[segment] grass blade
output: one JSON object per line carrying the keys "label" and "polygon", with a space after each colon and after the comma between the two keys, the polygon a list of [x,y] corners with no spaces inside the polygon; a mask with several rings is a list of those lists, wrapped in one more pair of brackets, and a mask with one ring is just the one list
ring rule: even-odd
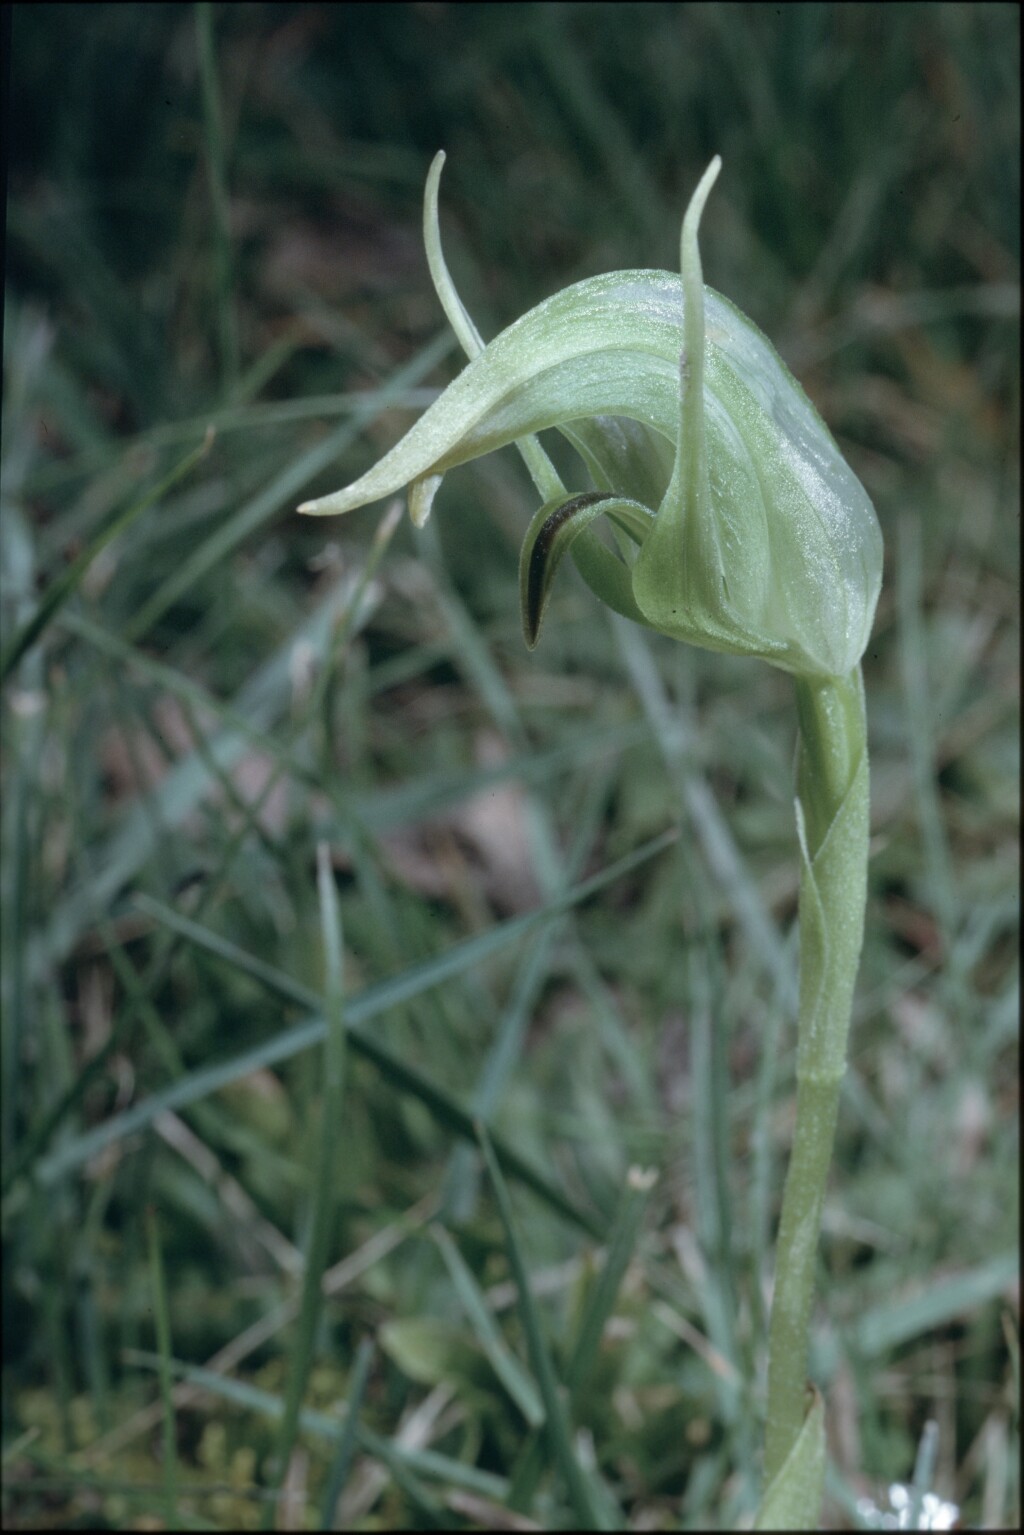
{"label": "grass blade", "polygon": [[441,1225],[434,1225],[431,1233],[441,1252],[460,1301],[478,1339],[497,1376],[532,1428],[539,1428],[546,1418],[544,1408],[533,1382],[505,1343],[484,1297],[474,1277],[447,1231]]}
{"label": "grass blade", "polygon": [[[339,910],[328,845],[322,841],[317,848],[317,874],[326,982],[324,996],[326,1029],[321,1126],[311,1184],[312,1208],[299,1315],[290,1360],[285,1404],[274,1452],[273,1489],[280,1497],[298,1427],[301,1402],[306,1388],[322,1301],[322,1284],[334,1205],[332,1178],[343,1091],[346,1048],[343,982],[343,956]],[[276,1505],[267,1505],[266,1520],[272,1523]]]}
{"label": "grass blade", "polygon": [[162,1405],[163,1441],[163,1477],[167,1528],[174,1529],[177,1523],[177,1465],[175,1417],[171,1386],[171,1342],[169,1313],[156,1213],[152,1207],[148,1207],[146,1214],[154,1318],[158,1343],[160,1388]]}
{"label": "grass blade", "polygon": [[[36,931],[28,947],[28,972],[35,981],[68,956],[83,932],[144,866],[156,846],[155,822],[175,828],[208,791],[210,779],[195,752],[175,764],[152,793],[135,802],[115,832],[92,852],[90,872],[61,897],[45,925]],[[334,625],[346,611],[354,589],[353,580],[343,580],[334,585],[296,633],[292,634],[236,695],[232,707],[255,727],[268,730],[292,696],[291,668],[295,644],[307,643],[320,654]],[[208,743],[208,750],[224,769],[234,766],[248,748],[248,736],[228,727]]]}
{"label": "grass blade", "polygon": [[706,863],[742,924],[751,946],[779,988],[787,1006],[797,1007],[797,969],[725,820],[705,777],[689,759],[693,734],[691,725],[680,717],[678,705],[671,705],[647,640],[639,628],[615,616],[611,621],[628,671],[661,750],[667,769],[675,781]]}
{"label": "grass blade", "polygon": [[426,345],[383,386],[362,409],[358,408],[336,431],[303,452],[208,536],[166,579],[140,609],[126,630],[126,637],[136,642],[176,601],[196,585],[210,570],[221,564],[243,540],[299,497],[309,482],[339,459],[380,412],[404,393],[408,386],[419,382],[451,349],[453,339],[447,332]]}
{"label": "grass blade", "polygon": [[[728,1081],[724,1055],[726,1044],[724,1020],[713,1015],[722,1004],[722,987],[713,987],[708,972],[711,962],[711,948],[695,945],[691,973],[692,1066],[695,1086],[693,1124],[698,1239],[708,1267],[707,1281],[698,1286],[707,1334],[714,1347],[738,1371],[738,1360],[733,1322],[736,1312],[731,1245],[728,1152]],[[740,1400],[734,1376],[715,1376],[724,1421],[734,1423]]]}
{"label": "grass blade", "polygon": [[973,1312],[1016,1283],[1019,1275],[1019,1258],[1016,1252],[1006,1252],[977,1267],[936,1282],[926,1289],[908,1298],[873,1307],[860,1320],[853,1332],[854,1345],[866,1357],[877,1357],[921,1335],[948,1323],[956,1317]]}
{"label": "grass blade", "polygon": [[[147,1126],[164,1108],[181,1109],[259,1068],[274,1065],[322,1041],[326,1030],[317,993],[178,913],[146,897],[138,897],[138,905],[193,942],[233,964],[290,1001],[318,1010],[317,1015],[278,1035],[266,1043],[218,1065],[194,1072],[86,1133],[70,1139],[38,1163],[33,1173],[44,1186],[53,1183],[106,1147]],[[582,901],[665,849],[676,839],[674,829],[655,838],[536,911],[510,919],[391,980],[372,985],[346,1000],[346,1027],[351,1048],[374,1063],[392,1084],[415,1095],[445,1127],[469,1140],[476,1139],[472,1116],[444,1089],[396,1057],[360,1026],[384,1011],[465,970],[556,913]],[[496,1140],[503,1164],[511,1174],[532,1187],[546,1202],[591,1235],[601,1236],[599,1223],[573,1205],[513,1149]]]}
{"label": "grass blade", "polygon": [[945,960],[943,971],[949,991],[949,1005],[959,1017],[967,1013],[964,978],[960,971],[961,952],[955,941],[961,922],[960,906],[943,818],[938,782],[935,723],[931,717],[930,694],[922,604],[921,538],[918,521],[905,516],[899,524],[897,587],[900,633],[900,664],[904,694],[907,728],[907,745],[914,779],[916,808],[924,854],[924,866],[932,907],[940,930]]}
{"label": "grass blade", "polygon": [[0,685],[4,682],[12,669],[37,640],[80,585],[88,570],[99,553],[152,506],[164,497],[172,487],[185,477],[208,452],[214,439],[213,431],[209,428],[203,441],[175,466],[163,480],[128,507],[99,532],[66,570],[50,584],[34,614],[11,639],[0,655]]}
{"label": "grass blade", "polygon": [[[419,1482],[421,1475],[449,1482],[500,1500],[507,1494],[507,1484],[503,1479],[434,1452],[408,1449],[356,1422],[354,1432],[359,1448],[383,1462],[429,1528],[448,1528],[442,1509]],[[278,1418],[283,1412],[282,1399],[244,1382],[229,1379],[203,1368],[172,1359],[171,1371],[180,1378],[222,1399],[271,1418]],[[341,1419],[323,1412],[304,1408],[299,1416],[302,1430],[336,1443]],[[156,1356],[133,1350],[128,1361],[149,1369],[159,1363]]]}
{"label": "grass blade", "polygon": [[238,378],[239,354],[237,319],[233,283],[229,200],[226,186],[225,145],[220,89],[217,73],[213,27],[212,6],[204,0],[195,9],[197,47],[202,94],[208,176],[214,228],[214,263],[217,283],[216,308],[219,323],[222,378],[226,394],[232,391]]}
{"label": "grass blade", "polygon": [[323,1530],[334,1530],[336,1511],[346,1484],[357,1445],[357,1424],[369,1379],[369,1373],[374,1351],[372,1340],[365,1338],[360,1342],[352,1372],[352,1379],[346,1406],[346,1418],[338,1436],[335,1454],[328,1477],[321,1505],[320,1523]]}
{"label": "grass blade", "polygon": [[544,1338],[525,1263],[517,1240],[509,1194],[488,1133],[483,1123],[477,1120],[477,1135],[492,1184],[505,1236],[509,1260],[518,1293],[521,1320],[527,1338],[532,1367],[544,1405],[546,1418],[545,1429],[551,1456],[562,1472],[580,1528],[604,1530],[612,1527],[598,1498],[591,1481],[580,1464],[573,1447],[565,1391],[557,1379],[550,1353]]}
{"label": "grass blade", "polygon": [[611,1315],[622,1281],[635,1250],[648,1200],[657,1179],[657,1170],[631,1167],[627,1176],[626,1185],[609,1237],[607,1254],[600,1274],[586,1305],[566,1376],[566,1383],[572,1400],[579,1400],[597,1356],[605,1324]]}

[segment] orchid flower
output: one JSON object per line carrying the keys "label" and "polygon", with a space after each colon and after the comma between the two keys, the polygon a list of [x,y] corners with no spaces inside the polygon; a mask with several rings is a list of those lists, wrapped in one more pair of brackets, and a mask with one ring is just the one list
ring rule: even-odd
{"label": "orchid flower", "polygon": [[[448,470],[516,441],[543,500],[524,536],[520,564],[521,613],[526,642],[536,645],[557,570],[568,552],[591,590],[611,609],[665,635],[716,651],[760,658],[795,676],[799,725],[796,812],[801,862],[797,1123],[781,1213],[770,1337],[763,1525],[813,1527],[820,1509],[824,1474],[823,1408],[814,1388],[808,1408],[806,1370],[816,1251],[864,922],[868,820],[866,724],[860,664],[872,627],[882,576],[882,539],[874,507],[809,399],[760,330],[729,301],[704,284],[697,235],[705,203],[722,165],[716,155],[692,195],[681,229],[680,273],[632,269],[587,279],[553,294],[484,345],[454,288],[442,254],[438,220],[439,153],[428,175],[423,223],[429,266],[439,300],[471,361],[394,447],[354,484],[300,506],[307,515],[340,514],[408,488],[409,514],[422,526]],[[557,427],[577,452],[586,478],[577,489],[566,488],[534,434]],[[611,524],[614,548],[602,540],[595,524],[603,517]]]}
{"label": "orchid flower", "polygon": [[[446,471],[519,439],[558,426],[578,451],[593,482],[570,495],[559,484],[532,522],[524,544],[524,627],[534,643],[556,565],[570,547],[587,582],[608,605],[671,636],[708,648],[761,657],[801,677],[847,676],[859,662],[870,632],[881,581],[881,536],[872,504],[806,395],[761,332],[731,303],[703,284],[697,234],[704,203],[721,165],[716,156],[695,191],[681,228],[681,275],[639,269],[586,279],[541,302],[481,350],[471,329],[473,360],[388,454],[352,485],[299,507],[314,516],[345,512],[409,487],[410,515],[422,526]],[[440,156],[428,182],[426,222],[436,285],[451,319],[461,310],[441,257],[436,215]],[[639,548],[630,566],[599,543],[590,526],[603,513]]]}

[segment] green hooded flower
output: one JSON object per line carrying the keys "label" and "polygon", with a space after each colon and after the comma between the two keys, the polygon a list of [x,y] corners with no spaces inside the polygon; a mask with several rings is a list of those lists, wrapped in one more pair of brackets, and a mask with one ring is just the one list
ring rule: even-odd
{"label": "green hooded flower", "polygon": [[[472,361],[392,450],[350,487],[302,505],[300,512],[323,515],[345,512],[409,487],[410,514],[422,525],[446,471],[518,440],[546,498],[527,532],[520,569],[527,643],[535,643],[555,569],[569,549],[588,584],[609,606],[659,631],[714,650],[758,656],[802,677],[846,677],[860,661],[872,626],[882,573],[882,539],[872,504],[809,400],[763,334],[730,302],[703,284],[697,236],[703,205],[721,166],[715,157],[693,195],[681,228],[681,274],[642,270],[617,272],[579,282],[539,304],[484,347],[455,293],[441,255],[437,223],[438,156],[428,179],[424,230],[435,288]],[[552,426],[560,429],[582,458],[591,484],[570,494],[530,436]],[[593,524],[603,514],[614,525],[616,553],[601,541]]]}

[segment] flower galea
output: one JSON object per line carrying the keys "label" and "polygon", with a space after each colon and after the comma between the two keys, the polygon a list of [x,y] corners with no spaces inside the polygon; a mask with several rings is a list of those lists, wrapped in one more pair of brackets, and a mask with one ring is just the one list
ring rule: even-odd
{"label": "flower galea", "polygon": [[[596,595],[615,610],[668,635],[711,649],[761,657],[801,677],[846,677],[859,662],[870,632],[881,581],[882,543],[873,506],[810,401],[765,337],[734,305],[703,283],[698,243],[700,215],[721,163],[715,156],[692,197],[682,224],[680,274],[636,269],[583,280],[545,300],[483,346],[451,283],[440,248],[437,207],[441,154],[427,179],[425,230],[431,270],[442,303],[472,360],[394,448],[353,485],[300,506],[302,512],[324,516],[344,512],[408,488],[411,516],[422,524],[446,471],[518,439],[545,499],[525,536],[521,565],[523,620],[528,644],[535,644],[555,571],[567,551]],[[559,428],[581,457],[588,483],[568,491],[532,435],[551,426]],[[613,527],[614,550],[600,538],[593,524],[604,515]]]}

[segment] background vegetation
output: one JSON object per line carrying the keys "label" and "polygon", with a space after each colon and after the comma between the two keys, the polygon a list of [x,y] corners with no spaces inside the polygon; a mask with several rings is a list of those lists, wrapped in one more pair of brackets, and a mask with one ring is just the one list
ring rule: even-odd
{"label": "background vegetation", "polygon": [[[830,1400],[829,1522],[877,1525],[892,1481],[931,1487],[972,1525],[1014,1524],[1019,1514],[1017,1284],[1019,10],[1014,6],[280,5],[21,7],[14,12],[3,428],[3,1518],[13,1527],[560,1527],[591,1511],[634,1528],[748,1526],[756,1505],[771,1240],[792,1116],[795,861],[792,687],[780,672],[629,633],[566,575],[535,656],[519,637],[515,559],[535,497],[512,450],[451,476],[423,536],[376,506],[337,523],[298,519],[294,505],[362,473],[460,365],[427,276],[419,228],[424,172],[438,147],[449,152],[441,199],[449,264],[485,336],[568,281],[620,266],[675,266],[680,211],[712,152],[725,164],[701,230],[706,275],[774,338],[873,494],[886,539],[886,583],[865,667],[874,773],[868,936],[824,1240],[814,1369]],[[537,1434],[555,1375],[571,1386],[561,1434]],[[507,1185],[496,1186],[473,1139],[472,1113],[490,1125]],[[517,920],[607,870],[591,893],[530,926]]]}

